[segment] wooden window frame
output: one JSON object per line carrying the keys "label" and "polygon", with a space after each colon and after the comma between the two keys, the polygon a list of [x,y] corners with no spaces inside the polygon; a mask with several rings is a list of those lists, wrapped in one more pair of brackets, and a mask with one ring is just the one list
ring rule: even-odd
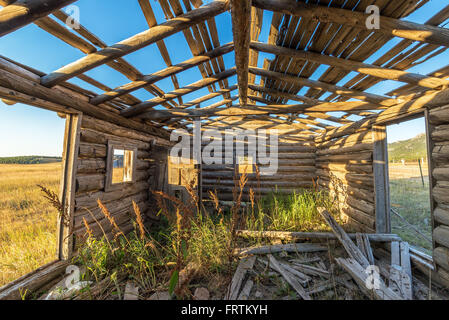
{"label": "wooden window frame", "polygon": [[[135,183],[136,176],[137,160],[137,153],[138,149],[137,146],[129,143],[125,143],[117,141],[112,140],[108,140],[107,160],[106,165],[105,192],[120,190],[124,187],[131,184]],[[132,176],[131,181],[126,181],[119,183],[112,183],[113,171],[113,157],[115,149],[124,150],[128,150],[133,152],[132,163]]]}

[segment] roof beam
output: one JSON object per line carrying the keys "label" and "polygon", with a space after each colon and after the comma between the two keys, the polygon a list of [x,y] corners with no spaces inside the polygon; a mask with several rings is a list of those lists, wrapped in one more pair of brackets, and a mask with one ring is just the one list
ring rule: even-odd
{"label": "roof beam", "polygon": [[404,71],[381,67],[352,60],[329,56],[308,51],[291,49],[289,48],[252,41],[250,45],[251,49],[282,56],[286,56],[295,59],[305,60],[340,68],[351,71],[355,71],[364,74],[373,76],[384,79],[399,81],[434,89],[449,85],[449,81],[430,76],[423,75]]}
{"label": "roof beam", "polygon": [[249,52],[251,17],[251,0],[231,0],[232,27],[235,46],[235,63],[237,70],[237,75],[238,81],[240,105],[247,105],[248,83]]}
{"label": "roof beam", "polygon": [[19,0],[6,6],[0,10],[0,37],[25,26],[40,18],[47,16],[52,12],[76,1],[77,0]]}
{"label": "roof beam", "polygon": [[[263,9],[300,17],[307,17],[313,20],[325,23],[334,23],[357,28],[366,30],[366,20],[369,16],[362,12],[355,11],[318,5],[307,4],[293,0],[253,0],[252,4],[257,7]],[[372,31],[381,32],[386,35],[443,46],[449,47],[449,30],[445,28],[411,22],[388,17],[380,16],[379,29],[373,29]]]}
{"label": "roof beam", "polygon": [[340,95],[364,101],[367,101],[375,104],[379,104],[384,105],[386,99],[387,101],[387,106],[392,105],[392,103],[388,100],[395,100],[393,99],[389,99],[386,97],[361,91],[355,90],[326,83],[319,81],[312,80],[307,78],[295,76],[290,75],[259,68],[250,67],[248,72],[258,75],[294,84],[301,86],[305,86],[313,88],[336,93]]}
{"label": "roof beam", "polygon": [[142,116],[142,118],[150,120],[157,120],[175,117],[181,118],[194,117],[204,117],[227,116],[259,115],[277,114],[294,113],[302,111],[307,105],[300,104],[302,105],[271,105],[263,106],[251,105],[226,108],[202,109],[182,109],[176,108],[168,110],[154,110]]}
{"label": "roof beam", "polygon": [[226,79],[236,74],[236,68],[232,68],[208,78],[202,79],[181,89],[178,89],[164,95],[164,97],[157,97],[147,101],[140,103],[122,111],[121,114],[127,117],[132,117],[137,116],[162,103],[167,102],[173,99],[198,90],[208,86],[224,79]]}
{"label": "roof beam", "polygon": [[212,99],[225,93],[229,93],[235,90],[237,90],[237,85],[233,85],[228,88],[222,89],[217,91],[213,93],[210,93],[206,95],[188,102],[180,106],[177,107],[179,108],[187,108],[195,106],[200,104],[208,100]]}
{"label": "roof beam", "polygon": [[178,32],[186,29],[196,24],[226,11],[228,7],[228,1],[220,0],[216,1],[189,12],[131,37],[111,46],[94,53],[88,55],[57,70],[41,78],[41,82],[45,87],[50,87],[94,68],[107,62],[123,56],[150,45]]}
{"label": "roof beam", "polygon": [[156,83],[156,82],[194,67],[230,52],[233,50],[233,44],[231,43],[217,48],[213,50],[185,61],[174,66],[170,66],[164,69],[149,75],[145,75],[140,79],[116,88],[112,91],[106,92],[98,96],[91,99],[91,103],[95,105],[106,102],[139,89],[147,85]]}

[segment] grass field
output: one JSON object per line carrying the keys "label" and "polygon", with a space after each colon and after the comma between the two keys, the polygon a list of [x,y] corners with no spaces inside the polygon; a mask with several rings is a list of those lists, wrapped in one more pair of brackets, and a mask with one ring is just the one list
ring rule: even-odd
{"label": "grass field", "polygon": [[12,164],[0,164],[0,286],[9,282],[43,265],[56,259],[56,224],[58,214],[43,197],[37,183],[59,194],[59,186],[61,171],[61,163],[20,165]]}
{"label": "grass field", "polygon": [[411,244],[422,248],[424,252],[431,254],[432,244],[424,238],[426,237],[432,239],[429,190],[428,169],[426,163],[422,168],[424,179],[424,184],[423,186],[419,167],[417,163],[395,164],[389,163],[390,187],[390,195],[391,207],[405,219],[410,224],[420,231],[424,235],[421,235],[417,232],[399,217],[391,213],[392,232],[400,235],[403,239]]}

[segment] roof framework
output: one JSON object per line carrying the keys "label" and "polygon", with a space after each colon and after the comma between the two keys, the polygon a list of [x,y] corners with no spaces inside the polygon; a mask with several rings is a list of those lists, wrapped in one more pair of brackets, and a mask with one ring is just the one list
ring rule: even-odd
{"label": "roof framework", "polygon": [[[152,131],[149,127],[161,127],[171,129],[188,126],[192,119],[202,118],[207,125],[236,122],[261,120],[294,125],[308,133],[317,134],[325,130],[328,136],[333,136],[390,118],[404,112],[412,112],[430,101],[443,101],[448,95],[449,65],[423,76],[407,70],[444,52],[449,45],[449,29],[442,27],[449,17],[449,6],[436,13],[424,24],[403,20],[430,0],[321,0],[317,1],[295,0],[215,0],[203,5],[202,0],[137,0],[148,26],[147,30],[114,44],[107,44],[82,25],[77,29],[64,28],[68,15],[61,9],[76,0],[0,0],[0,37],[32,23],[82,52],[83,57],[47,74],[13,61],[14,57],[0,57],[0,98],[37,105],[36,99],[43,95],[55,97],[51,102],[92,113],[101,118],[141,130]],[[167,67],[151,74],[143,74],[126,60],[126,56],[152,44],[156,45]],[[86,72],[105,65],[124,75],[129,81],[115,88],[111,88],[87,75]],[[182,33],[193,57],[173,65],[169,47],[166,43],[166,38],[176,33]],[[232,21],[233,43],[221,43],[215,17],[230,11]],[[380,29],[367,29],[365,23],[367,18],[366,7],[374,4],[380,7]],[[375,94],[367,91],[382,81],[399,81],[402,86],[385,94]],[[179,81],[187,70],[198,69],[202,78],[185,86],[180,86]],[[69,90],[84,97],[83,101],[75,104],[57,94],[62,90]],[[393,38],[400,38],[399,42],[387,50],[371,63],[366,62]],[[98,94],[71,83],[75,77],[102,91]],[[209,93],[193,100],[185,102],[185,95],[206,88]],[[155,97],[143,102],[133,94],[142,88]],[[157,21],[152,6],[159,6],[165,17],[165,21]],[[234,52],[235,65],[225,66],[224,55]],[[259,39],[263,26],[270,28],[266,43]],[[166,92],[161,81],[171,79],[174,90]],[[17,67],[28,72],[28,78],[22,81],[23,73],[17,76]],[[261,61],[261,53],[274,55],[274,59]],[[264,10],[272,12],[271,21],[264,21]],[[218,97],[223,100],[208,105],[208,101]],[[358,116],[357,121],[348,119],[354,115]],[[229,80],[236,75],[237,83]],[[25,82],[17,87],[16,82]],[[318,72],[319,78],[312,79]]]}

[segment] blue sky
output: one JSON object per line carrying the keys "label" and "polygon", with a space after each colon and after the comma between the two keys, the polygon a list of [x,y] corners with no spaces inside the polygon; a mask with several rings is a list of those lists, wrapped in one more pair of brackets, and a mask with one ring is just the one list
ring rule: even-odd
{"label": "blue sky", "polygon": [[[23,155],[60,155],[62,151],[62,144],[65,122],[52,112],[18,104],[9,107],[0,101],[0,156]],[[82,57],[84,54],[45,32],[32,24],[0,39],[0,54],[47,73],[55,70]],[[80,23],[108,44],[113,44],[147,29],[147,24],[136,0],[113,0],[113,6],[110,0],[79,0],[75,4],[80,8]],[[126,56],[125,59],[145,74],[165,68],[165,64],[155,44]],[[193,57],[181,32],[167,38],[166,42],[173,64],[178,63]],[[111,87],[115,87],[130,81],[123,76],[105,65],[88,72],[86,74]],[[446,1],[432,0],[417,12],[409,16],[407,20],[423,23],[446,5]],[[228,12],[215,17],[221,44],[232,42],[231,18]],[[411,69],[413,72],[425,74],[446,65],[449,60],[449,53],[445,53]],[[401,130],[392,130],[388,141],[395,141],[409,138],[424,130],[419,124],[411,122]],[[196,81],[202,77],[196,67],[179,75],[178,79],[181,87]],[[370,92],[383,94],[403,84],[398,82],[387,81],[369,89]],[[267,41],[272,13],[267,11],[264,15],[264,25],[261,32],[260,41]],[[164,21],[163,14],[157,2],[150,0],[158,22]],[[183,97],[183,101],[189,101],[208,93],[207,89],[203,89]],[[141,88],[133,94],[141,100],[150,100],[153,96]],[[167,93],[174,89],[170,78],[157,83]],[[400,40],[394,39],[387,44],[387,48],[375,54],[367,62],[372,62]],[[234,54],[230,53],[224,56],[226,69],[234,66]],[[99,94],[99,90],[77,79],[70,81]],[[273,58],[268,54],[260,54],[258,66],[262,66],[264,58]],[[221,96],[208,101],[204,106],[220,101]],[[321,68],[311,78],[316,79],[320,76]],[[231,85],[236,83],[236,76],[229,79]],[[347,82],[346,78],[339,84]]]}

